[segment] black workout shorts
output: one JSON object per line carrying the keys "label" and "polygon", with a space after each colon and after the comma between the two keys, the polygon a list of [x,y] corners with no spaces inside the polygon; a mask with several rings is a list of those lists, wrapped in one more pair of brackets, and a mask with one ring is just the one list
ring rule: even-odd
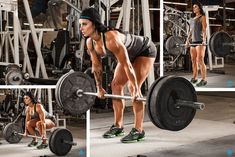
{"label": "black workout shorts", "polygon": [[[195,41],[190,44],[202,44],[204,42],[202,41]],[[191,47],[196,47],[196,45],[192,45]]]}
{"label": "black workout shorts", "polygon": [[145,50],[140,53],[137,57],[139,56],[143,56],[152,58],[156,58],[157,54],[157,49],[153,42],[149,42],[149,46],[148,49]]}

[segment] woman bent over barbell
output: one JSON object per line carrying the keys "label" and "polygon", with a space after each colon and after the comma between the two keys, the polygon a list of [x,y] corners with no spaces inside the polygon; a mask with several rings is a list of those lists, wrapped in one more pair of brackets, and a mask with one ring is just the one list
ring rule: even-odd
{"label": "woman bent over barbell", "polygon": [[29,134],[35,136],[36,136],[35,129],[36,128],[37,128],[42,139],[42,143],[41,144],[37,146],[38,142],[37,139],[38,138],[33,138],[33,140],[27,145],[30,147],[35,146],[39,149],[42,149],[47,148],[48,145],[46,137],[46,129],[50,129],[54,127],[55,125],[55,123],[49,118],[53,118],[52,117],[44,108],[40,103],[36,100],[31,92],[26,92],[26,93],[23,98],[26,106],[26,114],[25,127],[25,131],[24,136],[26,136]]}
{"label": "woman bent over barbell", "polygon": [[[82,11],[79,21],[80,25],[80,29],[82,33],[87,39],[86,43],[88,50],[92,63],[92,71],[95,77],[98,95],[99,98],[104,98],[105,91],[102,86],[102,77],[103,73],[102,66],[102,57],[107,56],[116,58],[117,62],[117,65],[114,72],[114,76],[111,85],[112,90],[112,94],[119,95],[123,95],[123,91],[125,84],[129,81],[128,87],[130,92],[133,97],[133,110],[135,118],[134,121],[134,126],[128,135],[121,139],[121,142],[125,143],[132,142],[136,142],[144,139],[145,135],[143,128],[144,109],[144,105],[142,101],[138,101],[134,100],[134,97],[142,96],[140,88],[147,77],[154,63],[157,51],[155,45],[146,37],[142,37],[123,33],[119,30],[113,28],[109,28],[105,26],[101,23],[101,19],[98,11],[93,8],[88,8]],[[114,123],[108,131],[103,134],[103,138],[110,138],[118,136],[124,135],[123,122],[123,117],[125,105],[124,100],[114,100],[113,98]]]}
{"label": "woman bent over barbell", "polygon": [[[186,42],[186,46],[187,48],[191,39],[193,45],[194,44],[198,44],[200,45],[190,47],[190,51],[192,64],[193,76],[191,80],[191,81],[193,84],[197,83],[196,86],[201,87],[199,86],[204,86],[207,84],[206,77],[206,66],[204,62],[205,51],[206,47],[206,28],[207,26],[206,19],[201,3],[197,2],[196,1],[193,5],[193,9],[192,18],[190,22],[190,32],[188,38]],[[198,84],[198,66],[200,66],[201,76],[201,80]]]}

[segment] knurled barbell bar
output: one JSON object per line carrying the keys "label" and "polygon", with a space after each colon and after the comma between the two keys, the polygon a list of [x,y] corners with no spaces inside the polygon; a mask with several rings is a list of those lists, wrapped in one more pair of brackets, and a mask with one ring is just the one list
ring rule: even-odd
{"label": "knurled barbell bar", "polygon": [[[212,34],[209,40],[209,43],[204,45],[210,46],[209,47],[210,51],[216,56],[219,57],[223,57],[229,54],[233,51],[235,44],[235,43],[232,38],[228,33],[224,32],[216,32]],[[175,55],[179,55],[180,54],[184,51],[185,47],[185,43],[184,38],[177,36],[172,36],[168,38],[165,43],[165,47],[169,54]],[[189,46],[196,46],[201,45],[203,44],[189,44]]]}
{"label": "knurled barbell bar", "polygon": [[[197,102],[197,97],[196,92],[193,86],[189,81],[182,77],[170,76],[162,77],[155,81],[151,86],[149,90],[146,98],[137,98],[137,100],[146,101],[147,107],[147,112],[151,120],[157,127],[168,130],[176,131],[184,129],[193,119],[197,109],[204,109],[205,105],[202,103]],[[61,77],[58,81],[56,85],[55,95],[57,103],[61,107],[72,115],[76,115],[83,114],[93,106],[97,95],[94,80],[87,75],[81,72],[73,72],[71,71]],[[105,97],[109,98],[118,99],[132,99],[132,96],[125,96],[105,94]]]}
{"label": "knurled barbell bar", "polygon": [[[205,106],[205,104],[200,102],[195,102],[183,100],[176,100],[175,106],[179,108],[180,107],[189,107],[197,109],[204,110]],[[111,94],[104,94],[104,97],[107,98],[117,99],[132,100],[133,98],[134,97],[128,96],[117,95]],[[76,94],[78,97],[82,97],[84,95],[98,96],[98,94],[97,93],[89,92],[85,92],[81,89],[78,89],[76,93]],[[147,99],[143,97],[138,97],[134,100],[141,101],[147,101]]]}
{"label": "knurled barbell bar", "polygon": [[[202,45],[207,46],[207,44],[200,44],[190,43],[188,44],[189,48],[191,46],[204,46]],[[176,43],[176,46],[179,47],[186,47],[188,45],[184,44],[180,44]]]}
{"label": "knurled barbell bar", "polygon": [[[73,137],[71,133],[68,129],[56,128],[51,134],[49,138],[49,146],[50,150],[55,154],[59,156],[63,156],[67,154],[68,154],[72,147],[72,146],[77,145],[74,141],[73,143]],[[11,144],[20,142],[24,134],[22,134],[23,130],[18,124],[14,123],[10,123],[6,125],[3,130],[3,136],[6,141]],[[40,139],[42,139],[41,137],[32,135],[28,135],[25,137],[30,137]],[[48,139],[48,138],[44,138],[44,139]]]}
{"label": "knurled barbell bar", "polygon": [[[37,136],[31,135],[27,135],[24,137],[30,137],[40,139],[44,139],[48,140],[50,138],[44,138]],[[77,145],[77,144],[71,141],[63,140],[62,141],[63,143],[73,145],[73,146]],[[15,135],[25,136],[24,135],[24,134],[16,132],[15,130],[13,133]]]}

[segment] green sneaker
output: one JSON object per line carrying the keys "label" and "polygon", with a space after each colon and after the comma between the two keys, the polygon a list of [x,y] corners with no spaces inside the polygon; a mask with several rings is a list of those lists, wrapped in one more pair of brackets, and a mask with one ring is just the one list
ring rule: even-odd
{"label": "green sneaker", "polygon": [[208,83],[206,82],[208,81],[202,80],[197,84],[195,85],[198,87],[204,86]]}
{"label": "green sneaker", "polygon": [[192,78],[190,82],[194,84],[197,83],[198,80],[193,78]]}
{"label": "green sneaker", "polygon": [[113,124],[108,131],[107,131],[103,134],[103,138],[111,138],[119,136],[123,136],[125,134],[124,131],[123,127],[121,128],[116,127],[114,124]]}
{"label": "green sneaker", "polygon": [[37,149],[44,149],[48,147],[48,144],[42,143],[38,146],[37,145]]}
{"label": "green sneaker", "polygon": [[143,141],[145,137],[145,133],[144,130],[141,132],[140,133],[137,129],[133,128],[132,129],[128,135],[121,139],[121,142],[124,143],[132,143],[140,141]]}
{"label": "green sneaker", "polygon": [[32,147],[37,146],[38,142],[34,140],[32,140],[28,145],[28,147]]}

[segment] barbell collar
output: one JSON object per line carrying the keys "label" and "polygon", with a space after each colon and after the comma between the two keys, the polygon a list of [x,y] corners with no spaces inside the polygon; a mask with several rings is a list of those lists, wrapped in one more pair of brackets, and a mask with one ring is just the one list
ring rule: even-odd
{"label": "barbell collar", "polygon": [[[130,96],[115,95],[111,94],[104,94],[104,97],[107,98],[118,99],[131,100],[134,98]],[[76,94],[78,97],[82,97],[84,95],[88,95],[95,96],[99,95],[97,93],[89,92],[84,92],[83,90],[79,89],[78,89],[76,93]],[[146,98],[141,97],[137,97],[136,100],[139,101],[146,101]]]}
{"label": "barbell collar", "polygon": [[175,108],[176,107],[177,108],[184,107],[188,107],[196,109],[204,110],[205,106],[205,104],[201,102],[195,102],[183,100],[177,99],[179,100],[176,100]]}

